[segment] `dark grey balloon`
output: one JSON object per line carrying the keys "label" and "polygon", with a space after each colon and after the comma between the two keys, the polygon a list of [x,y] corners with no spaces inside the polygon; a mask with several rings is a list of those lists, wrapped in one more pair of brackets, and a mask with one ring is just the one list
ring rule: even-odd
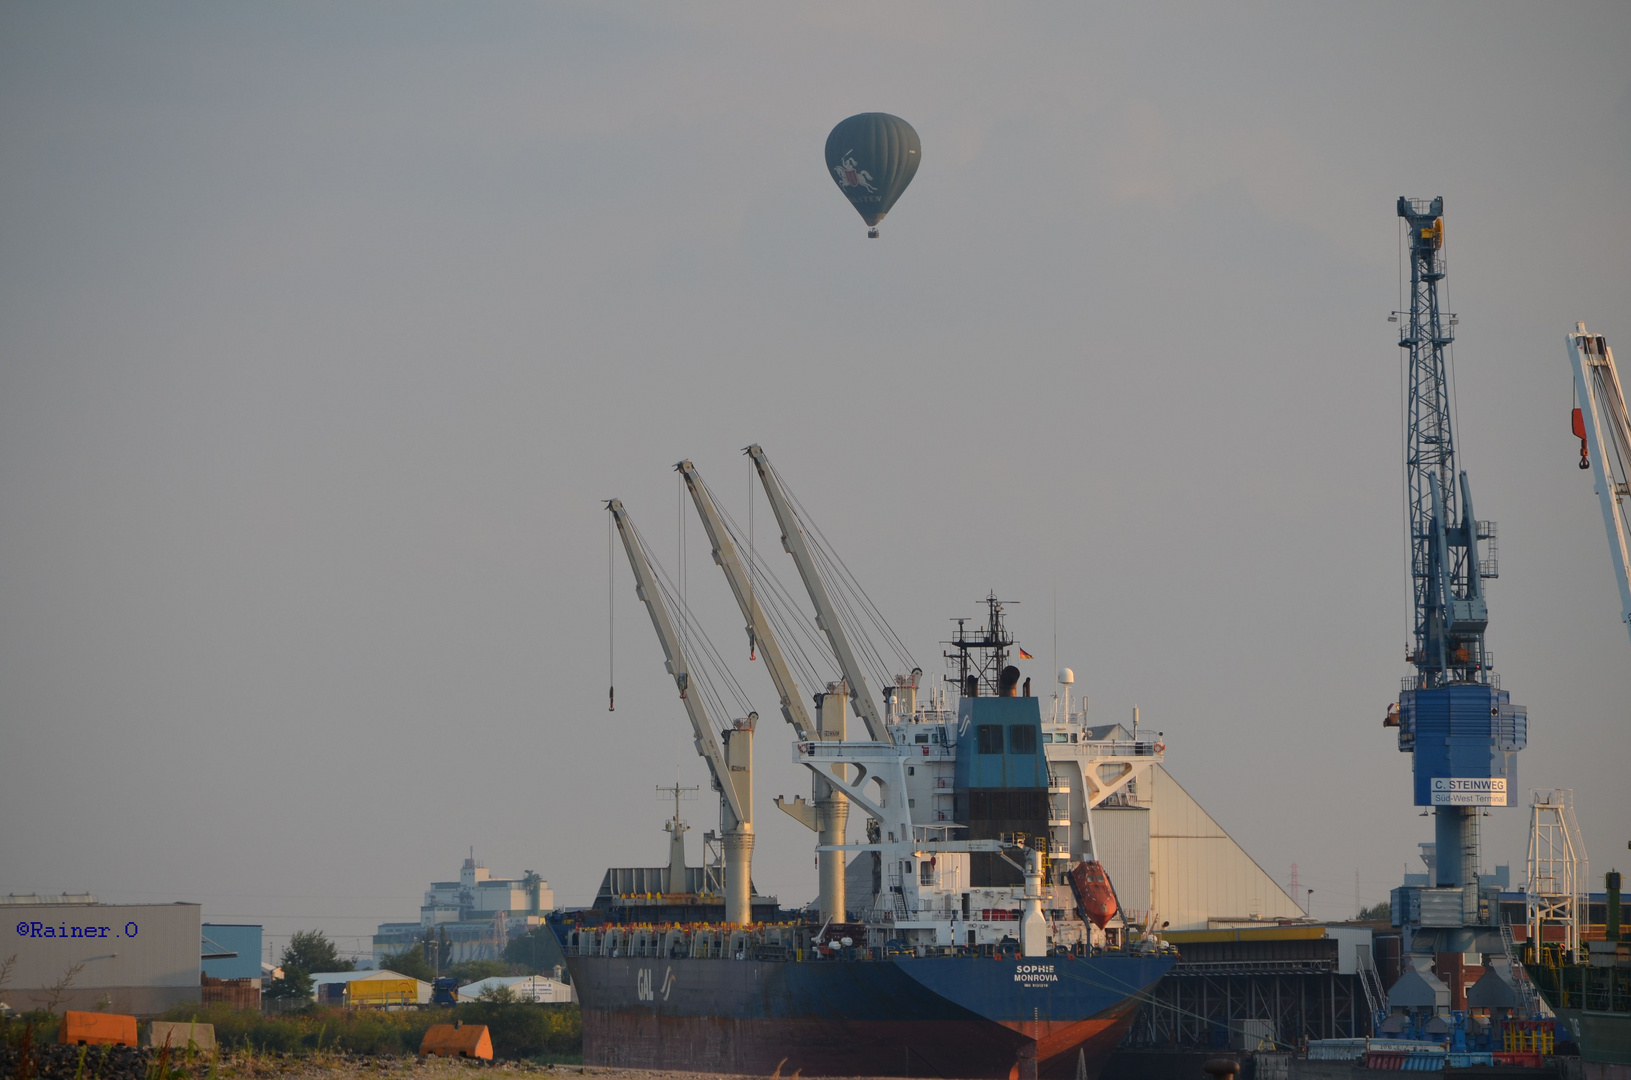
{"label": "dark grey balloon", "polygon": [[914,177],[921,159],[921,145],[917,132],[904,119],[885,113],[864,113],[852,116],[840,122],[829,135],[826,144],[826,162],[831,176],[870,228],[869,235],[876,237],[878,224],[894,205]]}

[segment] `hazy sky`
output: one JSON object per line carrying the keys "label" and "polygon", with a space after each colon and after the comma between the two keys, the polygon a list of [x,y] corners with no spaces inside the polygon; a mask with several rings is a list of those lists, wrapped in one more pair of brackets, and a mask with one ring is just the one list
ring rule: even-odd
{"label": "hazy sky", "polygon": [[[1577,471],[1564,334],[1580,319],[1631,358],[1631,6],[1603,5],[1033,5],[15,4],[0,6],[0,892],[92,890],[108,900],[201,901],[206,918],[325,929],[361,949],[378,920],[413,919],[426,882],[453,876],[469,845],[498,874],[537,869],[565,903],[587,903],[605,866],[663,862],[657,783],[705,778],[620,552],[614,570],[618,711],[607,713],[607,496],[620,496],[671,572],[678,562],[676,460],[690,456],[735,515],[747,514],[746,443],[759,440],[932,677],[949,622],[996,588],[1047,692],[1054,637],[1097,721],[1142,717],[1166,735],[1171,772],[1283,883],[1294,860],[1322,918],[1383,898],[1431,835],[1383,712],[1397,696],[1410,620],[1403,548],[1398,307],[1398,195],[1445,197],[1460,445],[1479,513],[1502,527],[1489,639],[1504,686],[1531,716],[1517,787],[1573,787],[1594,872],[1631,864],[1631,656],[1590,474]],[[923,166],[875,242],[825,172],[821,148],[833,123],[871,109],[905,116],[922,136]],[[815,894],[810,834],[773,808],[770,796],[807,791],[779,719],[759,729],[757,883],[792,904]],[[688,594],[766,717],[775,699],[693,520]],[[1485,866],[1524,859],[1525,809],[1484,818]],[[707,802],[693,804],[694,839],[716,823]]]}

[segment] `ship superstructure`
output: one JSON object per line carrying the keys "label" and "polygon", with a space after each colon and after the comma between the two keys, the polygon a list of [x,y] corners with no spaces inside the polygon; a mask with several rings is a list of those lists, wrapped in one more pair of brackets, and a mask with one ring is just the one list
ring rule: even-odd
{"label": "ship superstructure", "polygon": [[[1095,860],[1090,811],[1130,786],[1164,758],[1161,740],[1128,738],[1119,726],[1095,729],[1087,724],[1086,709],[1072,710],[1068,682],[1044,716],[1039,698],[1021,695],[1017,678],[1005,686],[1002,673],[1018,671],[1005,664],[997,669],[996,696],[981,695],[964,672],[955,681],[967,692],[952,697],[939,687],[920,698],[921,670],[898,678],[885,696],[885,718],[891,742],[796,743],[793,759],[833,783],[868,816],[866,842],[849,844],[851,915],[912,945],[996,946],[1013,939],[1024,949],[1024,922],[1033,905],[1040,909],[1052,947],[1117,944],[1125,934],[1124,920],[1098,934],[1082,919],[1066,874],[1077,863]],[[1005,639],[1001,602],[992,596],[981,648],[995,651]],[[1019,851],[1034,864],[1034,884],[1020,864]],[[826,708],[842,707],[843,693],[828,694]],[[962,673],[971,649],[956,653]]]}

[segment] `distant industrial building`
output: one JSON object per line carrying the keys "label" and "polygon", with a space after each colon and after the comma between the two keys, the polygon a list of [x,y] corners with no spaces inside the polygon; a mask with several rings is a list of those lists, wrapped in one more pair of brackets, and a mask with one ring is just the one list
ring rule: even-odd
{"label": "distant industrial building", "polygon": [[206,923],[202,927],[202,974],[213,979],[254,979],[258,983],[262,976],[263,927],[259,925]]}
{"label": "distant industrial building", "polygon": [[202,927],[202,975],[201,1000],[204,1005],[224,1004],[241,1009],[256,1009],[261,1003],[264,963],[260,958],[263,939],[263,927],[251,924],[219,924],[205,923]]}
{"label": "distant industrial building", "polygon": [[447,963],[500,958],[510,938],[538,924],[556,906],[553,891],[542,877],[530,872],[518,878],[495,878],[472,854],[464,860],[458,881],[432,882],[424,895],[419,921],[381,923],[373,939],[373,955],[375,964],[411,945],[424,944],[428,935],[438,943],[448,942]]}
{"label": "distant industrial building", "polygon": [[2,998],[14,1011],[43,1008],[152,1014],[178,1003],[201,1001],[201,908],[193,903],[122,905],[102,904],[89,894],[47,896],[14,894],[0,899],[0,925],[9,941],[0,944],[0,958],[17,956]]}

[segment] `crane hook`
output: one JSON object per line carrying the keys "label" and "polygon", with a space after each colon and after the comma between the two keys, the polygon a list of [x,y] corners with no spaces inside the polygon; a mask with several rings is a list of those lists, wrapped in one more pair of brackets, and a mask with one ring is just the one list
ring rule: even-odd
{"label": "crane hook", "polygon": [[1587,441],[1582,408],[1574,408],[1572,412],[1572,433],[1579,438],[1581,443],[1579,468],[1583,470],[1590,468]]}

